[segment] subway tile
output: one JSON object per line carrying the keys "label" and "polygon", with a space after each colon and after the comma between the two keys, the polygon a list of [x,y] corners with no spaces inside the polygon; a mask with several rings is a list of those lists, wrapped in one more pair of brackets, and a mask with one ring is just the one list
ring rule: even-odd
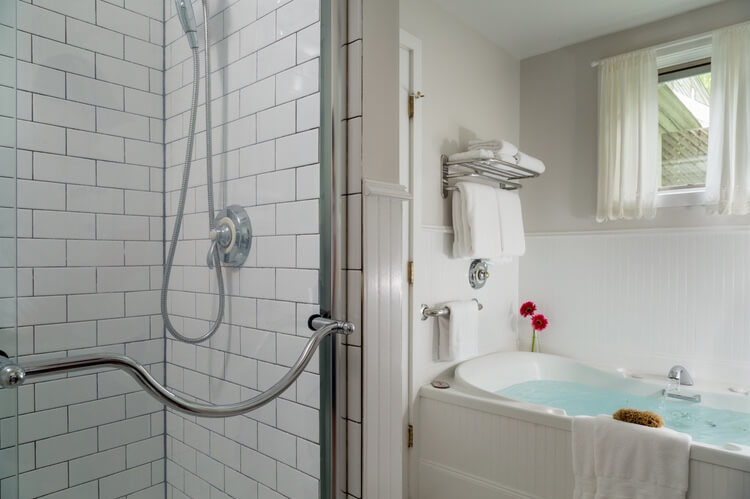
{"label": "subway tile", "polygon": [[157,70],[161,70],[163,65],[163,56],[160,44],[156,45],[152,43],[128,36],[125,36],[124,51],[126,60],[134,62]]}
{"label": "subway tile", "polygon": [[142,15],[116,6],[105,2],[97,2],[96,17],[96,24],[100,26],[105,27],[117,32],[126,34],[144,40],[149,40],[149,26],[148,17]]}
{"label": "subway tile", "polygon": [[162,104],[162,99],[161,95],[136,89],[128,88],[124,88],[124,105],[125,111],[137,114],[161,119],[163,115]]}
{"label": "subway tile", "polygon": [[309,407],[305,406],[283,399],[277,399],[277,406],[278,428],[306,439],[314,442],[318,441],[319,428],[318,425],[318,411]]}
{"label": "subway tile", "polygon": [[101,54],[96,54],[96,76],[97,80],[102,80],[115,84],[147,91],[149,90],[149,71],[147,67],[127,61],[111,57]]}
{"label": "subway tile", "polygon": [[17,262],[19,267],[45,267],[64,266],[66,263],[66,242],[62,240],[38,239],[27,239],[23,238],[18,240],[18,260]]}
{"label": "subway tile", "polygon": [[297,468],[303,472],[314,477],[319,478],[320,470],[320,449],[319,445],[297,437]]}
{"label": "subway tile", "polygon": [[95,130],[96,120],[94,107],[88,105],[62,99],[41,95],[34,95],[33,100],[33,112],[34,120],[38,122],[91,131]]}
{"label": "subway tile", "polygon": [[68,463],[61,463],[49,467],[41,468],[21,474],[19,478],[19,496],[26,498],[39,497],[66,488],[68,481]]}
{"label": "subway tile", "polygon": [[71,100],[114,109],[123,109],[123,104],[124,100],[122,87],[116,84],[85,77],[73,74],[67,74],[63,85],[67,90],[67,98]]}
{"label": "subway tile", "polygon": [[120,265],[124,265],[124,249],[123,242],[119,241],[98,241],[72,240],[67,242],[67,258],[68,266],[97,266]]}
{"label": "subway tile", "polygon": [[69,0],[65,2],[61,2],[58,0],[34,0],[35,4],[45,8],[71,17],[89,22],[94,22],[96,9],[95,4],[95,0]]}
{"label": "subway tile", "polygon": [[19,120],[17,123],[17,147],[20,149],[61,154],[66,153],[65,138],[65,129],[60,127],[39,123]]}
{"label": "subway tile", "polygon": [[69,433],[36,442],[36,466],[41,467],[66,461],[89,454],[97,452],[97,433],[96,429],[88,429]]}
{"label": "subway tile", "polygon": [[36,325],[34,329],[34,353],[40,353],[61,351],[72,349],[91,347],[97,345],[96,336],[96,322],[77,322],[75,323],[65,323],[45,325]]}
{"label": "subway tile", "polygon": [[125,419],[125,398],[122,396],[115,396],[71,405],[67,408],[70,417],[69,424],[69,430],[74,431],[87,428],[91,428],[113,422]]}
{"label": "subway tile", "polygon": [[276,38],[275,33],[276,13],[270,13],[269,15],[265,15],[251,24],[243,28],[240,32],[240,52],[243,56],[254,52],[274,42]]}
{"label": "subway tile", "polygon": [[122,138],[113,136],[76,130],[67,130],[67,153],[72,156],[110,161],[123,161],[124,157],[124,144]]}
{"label": "subway tile", "polygon": [[104,477],[99,480],[99,499],[114,499],[140,490],[144,484],[150,484],[151,478],[151,468],[149,463],[141,466],[123,471]]}
{"label": "subway tile", "polygon": [[320,23],[316,23],[296,33],[297,35],[297,62],[298,64],[320,56]]}
{"label": "subway tile", "polygon": [[125,213],[131,215],[147,215],[160,216],[162,213],[163,197],[162,193],[156,192],[130,191],[125,191]]}
{"label": "subway tile", "polygon": [[123,213],[123,190],[90,186],[72,185],[67,185],[67,209],[70,211],[96,213]]}
{"label": "subway tile", "polygon": [[86,50],[45,38],[34,35],[32,37],[33,63],[40,65],[50,67],[71,73],[92,77],[94,76],[94,54]]}
{"label": "subway tile", "polygon": [[54,409],[21,415],[18,419],[18,443],[24,443],[34,441],[65,433],[67,432],[68,422],[67,408],[63,407]]}
{"label": "subway tile", "polygon": [[65,186],[59,183],[24,180],[16,180],[17,203],[17,207],[22,208],[38,209],[61,210],[65,210]]}
{"label": "subway tile", "polygon": [[92,268],[38,268],[34,270],[34,292],[36,296],[46,295],[69,294],[92,293],[96,291],[96,269]]}
{"label": "subway tile", "polygon": [[258,425],[258,450],[263,453],[277,460],[292,466],[296,465],[296,438],[295,436],[263,424]]}
{"label": "subway tile", "polygon": [[280,463],[278,466],[278,491],[290,498],[295,499],[303,499],[317,494],[318,488],[318,480],[291,467]]}
{"label": "subway tile", "polygon": [[299,99],[296,102],[297,109],[296,128],[298,132],[304,131],[319,127],[320,119],[320,93],[315,93],[315,94]]}
{"label": "subway tile", "polygon": [[154,167],[163,167],[163,146],[160,144],[137,140],[125,139],[125,161],[130,164],[142,165]]}
{"label": "subway tile", "polygon": [[26,32],[42,36],[63,42],[65,41],[65,17],[57,13],[23,2],[17,2],[16,9],[17,29]]}
{"label": "subway tile", "polygon": [[276,97],[277,103],[286,102],[303,97],[318,91],[319,81],[318,60],[313,60],[290,69],[276,75]]}
{"label": "subway tile", "polygon": [[257,200],[258,204],[280,203],[294,200],[296,196],[296,182],[295,171],[291,169],[284,170],[258,175],[257,180]]}
{"label": "subway tile", "polygon": [[69,464],[70,468],[70,484],[74,485],[110,475],[123,470],[126,468],[125,447],[120,447],[108,450],[77,459],[73,459]]}
{"label": "subway tile", "polygon": [[276,232],[279,234],[309,234],[318,232],[318,200],[309,200],[286,203],[281,203],[276,206]]}
{"label": "subway tile", "polygon": [[82,239],[92,239],[95,237],[94,214],[64,212],[58,211],[47,211],[35,210],[33,214],[33,233],[35,238],[59,238]]}
{"label": "subway tile", "polygon": [[75,376],[75,384],[71,383],[68,378],[37,383],[35,386],[35,406],[37,410],[43,410],[87,401],[95,399],[97,395],[96,375]]}
{"label": "subway tile", "polygon": [[320,197],[320,166],[317,164],[296,169],[296,200],[312,199],[316,199]]}
{"label": "subway tile", "polygon": [[164,441],[161,435],[127,445],[126,451],[127,463],[128,467],[133,467],[159,459],[164,456]]}
{"label": "subway tile", "polygon": [[239,499],[258,499],[258,486],[257,482],[231,469],[226,469],[225,474],[225,491],[232,497]]}
{"label": "subway tile", "polygon": [[150,336],[149,322],[148,317],[130,317],[126,318],[98,320],[97,336],[99,345],[121,343],[148,339]]}
{"label": "subway tile", "polygon": [[295,132],[296,127],[295,120],[296,108],[294,103],[288,103],[283,105],[274,107],[258,113],[257,118],[257,141],[264,141],[291,134]]}
{"label": "subway tile", "polygon": [[97,238],[101,240],[124,240],[128,241],[137,240],[149,240],[149,221],[147,217],[130,215],[111,215],[97,214],[96,221]]}
{"label": "subway tile", "polygon": [[98,108],[96,114],[96,126],[97,132],[122,137],[144,140],[149,140],[149,121],[147,117],[142,116],[126,112],[103,108]]}
{"label": "subway tile", "polygon": [[18,89],[48,95],[59,97],[64,97],[66,89],[65,73],[57,70],[21,61],[17,61],[17,80]]}
{"label": "subway tile", "polygon": [[318,163],[318,130],[311,130],[304,132],[280,138],[276,140],[276,168],[281,169]]}
{"label": "subway tile", "polygon": [[275,488],[276,484],[276,461],[252,449],[246,447],[242,447],[241,452],[241,468],[242,474],[247,476],[258,482],[262,483],[270,487]]}
{"label": "subway tile", "polygon": [[68,297],[68,321],[76,321],[122,317],[124,314],[124,297],[122,293],[99,293],[101,294],[73,295]]}
{"label": "subway tile", "polygon": [[150,168],[144,166],[140,166],[121,163],[116,163],[104,161],[98,161],[96,165],[97,179],[97,185],[118,188],[144,190],[148,190],[150,182]]}
{"label": "subway tile", "polygon": [[150,437],[150,429],[149,416],[146,415],[99,426],[98,428],[99,450],[105,450],[135,442]]}
{"label": "subway tile", "polygon": [[320,16],[319,0],[294,0],[277,9],[277,36],[280,38],[295,32],[317,21]]}
{"label": "subway tile", "polygon": [[60,323],[66,321],[66,300],[65,296],[51,296],[49,297],[20,297],[17,299],[18,307],[18,326]]}
{"label": "subway tile", "polygon": [[257,78],[261,79],[280,72],[292,66],[296,63],[296,45],[294,36],[289,36],[259,50],[257,54]]}
{"label": "subway tile", "polygon": [[89,23],[83,22],[71,17],[66,18],[67,28],[67,43],[79,47],[111,56],[119,58],[123,57],[123,35],[114,31],[108,29],[104,29]]}

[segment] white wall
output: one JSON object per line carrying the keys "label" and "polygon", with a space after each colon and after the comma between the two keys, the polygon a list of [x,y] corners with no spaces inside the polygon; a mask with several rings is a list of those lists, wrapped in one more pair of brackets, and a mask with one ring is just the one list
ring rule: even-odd
{"label": "white wall", "polygon": [[[450,202],[441,198],[439,158],[441,153],[452,153],[465,147],[469,139],[477,137],[498,137],[516,141],[519,133],[519,62],[477,32],[462,23],[430,0],[401,0],[401,28],[422,41],[422,92],[427,96],[420,100],[423,143],[422,164],[417,166],[417,221],[414,231],[416,281],[413,290],[413,311],[416,315],[421,302],[432,306],[449,300],[479,298],[486,306],[480,314],[481,353],[513,348],[516,341],[508,311],[514,308],[517,300],[517,261],[491,267],[492,276],[485,288],[477,292],[470,287],[468,281],[469,259],[456,260],[451,257],[452,233],[450,226]],[[412,393],[455,362],[436,362],[436,320],[416,321],[413,332],[412,359]]]}
{"label": "white wall", "polygon": [[521,147],[545,160],[548,171],[542,176],[526,183],[522,193],[527,233],[527,252],[520,264],[520,300],[533,299],[549,317],[550,326],[542,335],[542,351],[662,373],[674,363],[683,363],[697,375],[708,378],[732,378],[749,372],[747,338],[750,328],[746,313],[748,274],[746,263],[750,242],[746,229],[750,217],[707,216],[703,207],[660,209],[654,220],[596,223],[596,74],[589,64],[593,60],[681,38],[750,19],[750,2],[726,1],[713,6],[527,59],[521,62]]}
{"label": "white wall", "polygon": [[423,156],[421,188],[422,223],[429,225],[450,225],[450,203],[440,197],[440,155],[453,153],[464,149],[471,138],[501,138],[517,142],[519,137],[519,112],[520,70],[519,61],[430,0],[401,0],[401,28],[422,41],[423,80],[421,106],[423,114]]}
{"label": "white wall", "polygon": [[521,192],[526,232],[581,230],[614,230],[632,228],[747,224],[750,217],[708,216],[703,208],[680,208],[660,209],[654,220],[608,222],[599,224],[595,221],[597,168],[596,163],[597,139],[597,107],[596,70],[590,66],[590,62],[606,57],[710,31],[719,27],[750,19],[750,2],[742,0],[723,2],[671,18],[567,47],[521,61],[521,148],[544,160],[548,168],[543,176],[524,183]]}

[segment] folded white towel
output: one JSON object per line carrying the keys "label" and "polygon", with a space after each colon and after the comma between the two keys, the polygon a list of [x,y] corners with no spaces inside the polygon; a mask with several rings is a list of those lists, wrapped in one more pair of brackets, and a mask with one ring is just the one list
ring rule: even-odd
{"label": "folded white towel", "polygon": [[454,238],[453,252],[455,258],[471,258],[496,259],[501,257],[501,251],[500,222],[496,189],[488,185],[470,182],[458,182],[452,198]]}
{"label": "folded white towel", "polygon": [[459,301],[449,302],[445,305],[450,311],[449,316],[442,316],[438,318],[439,336],[438,342],[439,360],[463,360],[478,355],[478,310],[476,302],[472,301]]}
{"label": "folded white towel", "polygon": [[517,164],[518,161],[516,155],[500,152],[494,152],[494,158],[514,164]]}
{"label": "folded white towel", "polygon": [[521,203],[518,191],[512,191],[497,189],[496,192],[498,213],[499,213],[501,241],[501,252],[504,257],[522,256],[525,252],[525,235],[523,223]]}
{"label": "folded white towel", "polygon": [[572,441],[575,482],[574,499],[630,498],[637,499],[684,499],[688,486],[691,436],[665,428],[653,428],[617,421],[608,416],[589,417],[579,416],[573,419]]}
{"label": "folded white towel", "polygon": [[540,160],[536,158],[525,153],[519,151],[516,156],[518,165],[537,173],[541,174],[545,171],[545,167],[544,163]]}
{"label": "folded white towel", "polygon": [[493,140],[470,140],[468,150],[481,149],[486,149],[498,153],[504,153],[512,155],[518,154],[519,150],[517,146],[505,140]]}
{"label": "folded white towel", "polygon": [[451,162],[463,161],[492,159],[496,156],[493,151],[482,149],[477,149],[468,151],[456,153],[449,155],[448,160]]}

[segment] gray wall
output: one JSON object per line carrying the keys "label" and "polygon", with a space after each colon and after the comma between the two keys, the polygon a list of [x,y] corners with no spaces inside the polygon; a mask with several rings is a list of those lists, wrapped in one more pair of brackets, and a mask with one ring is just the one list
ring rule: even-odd
{"label": "gray wall", "polygon": [[539,178],[525,182],[522,191],[525,228],[529,232],[584,230],[609,230],[654,227],[681,227],[748,223],[750,217],[708,216],[702,207],[660,209],[654,220],[610,222],[599,224],[595,221],[597,168],[597,106],[596,71],[589,63],[598,59],[710,31],[717,28],[750,19],[750,2],[739,0],[724,2],[667,19],[592,40],[521,61],[521,149],[544,160],[548,170]]}

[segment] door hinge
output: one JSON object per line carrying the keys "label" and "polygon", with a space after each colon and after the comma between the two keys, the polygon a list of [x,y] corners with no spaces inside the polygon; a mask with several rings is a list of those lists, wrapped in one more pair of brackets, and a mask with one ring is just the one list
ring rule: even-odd
{"label": "door hinge", "polygon": [[424,97],[424,93],[423,95],[420,90],[415,93],[413,93],[409,95],[408,102],[408,117],[409,119],[413,118],[414,114],[414,110],[415,100]]}
{"label": "door hinge", "polygon": [[413,425],[408,425],[408,438],[407,447],[411,449],[414,445],[414,430]]}
{"label": "door hinge", "polygon": [[413,285],[415,276],[414,273],[414,264],[413,260],[408,262],[407,271],[407,281],[409,285]]}

